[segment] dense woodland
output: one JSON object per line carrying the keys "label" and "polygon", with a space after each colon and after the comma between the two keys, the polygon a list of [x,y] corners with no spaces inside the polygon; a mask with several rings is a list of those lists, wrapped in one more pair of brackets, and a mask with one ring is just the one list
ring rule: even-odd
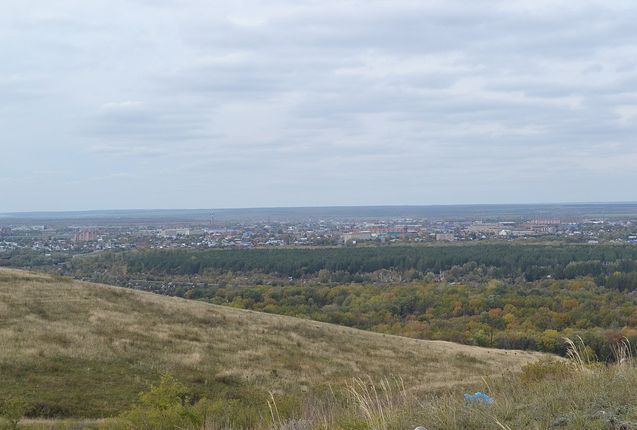
{"label": "dense woodland", "polygon": [[637,343],[637,246],[612,246],[491,244],[487,245],[449,245],[445,246],[308,249],[181,251],[141,251],[76,258],[64,263],[64,273],[77,277],[244,308],[307,318],[382,332],[426,339],[441,339],[475,345],[527,349],[564,353],[563,336],[581,336],[602,361],[612,355],[608,346],[625,336]]}
{"label": "dense woodland", "polygon": [[411,273],[412,277],[439,273],[468,265],[470,270],[481,268],[486,276],[499,279],[523,277],[527,281],[539,280],[548,276],[558,279],[571,279],[583,276],[600,276],[618,272],[624,273],[637,271],[637,246],[538,245],[490,244],[483,245],[415,246],[351,248],[263,249],[229,250],[152,250],[118,254],[106,254],[94,260],[92,264],[105,267],[122,262],[126,265],[128,273],[153,273],[179,275],[200,275],[207,272],[260,273],[273,274],[295,278],[312,277],[324,271],[333,274],[339,274],[354,281],[380,270],[392,270],[405,274]]}

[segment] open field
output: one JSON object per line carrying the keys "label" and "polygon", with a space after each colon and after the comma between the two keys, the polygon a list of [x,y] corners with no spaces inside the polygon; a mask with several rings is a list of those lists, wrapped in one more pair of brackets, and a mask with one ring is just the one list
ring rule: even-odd
{"label": "open field", "polygon": [[483,376],[506,374],[542,356],[536,353],[470,347],[446,342],[424,341],[367,332],[333,325],[218,306],[113,287],[79,282],[16,270],[0,270],[0,383],[2,396],[19,396],[32,405],[31,414],[44,416],[99,417],[114,415],[130,406],[141,391],[158,382],[162,373],[169,372],[203,397],[237,399],[244,402],[266,402],[260,393],[274,392],[299,397],[331,385],[338,386],[358,376],[401,378],[409,391],[422,393],[442,390],[449,387],[479,383]]}

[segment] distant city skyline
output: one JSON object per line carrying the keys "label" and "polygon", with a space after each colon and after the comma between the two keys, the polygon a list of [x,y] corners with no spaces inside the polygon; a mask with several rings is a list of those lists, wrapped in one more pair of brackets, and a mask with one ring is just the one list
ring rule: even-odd
{"label": "distant city skyline", "polygon": [[0,5],[0,213],[113,209],[246,208],[398,205],[507,204],[637,201],[637,30],[637,4],[629,1],[405,1],[296,1],[288,0],[229,2],[158,0],[60,0],[5,0]]}

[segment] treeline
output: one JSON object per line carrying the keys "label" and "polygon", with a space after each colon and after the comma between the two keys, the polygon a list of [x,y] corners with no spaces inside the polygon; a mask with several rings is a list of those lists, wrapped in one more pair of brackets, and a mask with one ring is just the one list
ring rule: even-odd
{"label": "treeline", "polygon": [[68,274],[76,277],[260,311],[301,317],[381,332],[425,339],[440,339],[475,345],[564,353],[563,337],[581,336],[602,361],[612,355],[607,347],[625,336],[637,345],[637,246],[616,246],[480,244],[412,247],[181,251],[147,250],[77,258],[68,263]]}
{"label": "treeline", "polygon": [[[139,251],[123,254],[107,254],[90,263],[106,269],[113,264],[124,264],[128,273],[171,275],[201,275],[207,273],[262,273],[295,278],[314,277],[323,272],[340,275],[340,279],[332,277],[335,281],[366,281],[363,275],[383,270],[390,270],[410,275],[409,279],[421,278],[429,274],[439,274],[446,271],[467,272],[479,272],[490,278],[505,279],[522,278],[528,282],[550,277],[557,279],[574,279],[585,276],[595,277],[602,284],[613,273],[637,273],[637,246],[529,245],[490,245],[473,245],[398,247],[288,249],[212,250],[157,250]],[[635,289],[634,276],[616,280],[620,289]]]}
{"label": "treeline", "polygon": [[564,337],[582,337],[602,361],[612,356],[609,346],[626,337],[637,343],[637,312],[637,299],[634,295],[598,287],[591,279],[575,280],[546,280],[514,286],[495,281],[478,286],[419,282],[396,285],[283,286],[199,287],[177,291],[182,296],[241,308],[305,318],[387,333],[417,338],[447,340],[467,344],[512,349],[528,349],[565,354]]}
{"label": "treeline", "polygon": [[40,268],[48,266],[55,266],[63,263],[69,260],[70,257],[66,254],[60,252],[50,253],[45,253],[40,251],[36,251],[28,249],[19,249],[4,253],[0,253],[0,267]]}

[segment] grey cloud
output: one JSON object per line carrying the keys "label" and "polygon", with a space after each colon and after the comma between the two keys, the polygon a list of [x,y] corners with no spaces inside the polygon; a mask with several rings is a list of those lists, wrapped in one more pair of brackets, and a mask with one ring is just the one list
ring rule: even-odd
{"label": "grey cloud", "polygon": [[140,105],[139,107],[121,108],[104,108],[86,121],[90,124],[85,130],[87,134],[102,138],[107,137],[117,139],[144,141],[152,140],[156,142],[200,139],[213,137],[203,129],[203,119],[189,112],[184,112],[177,110],[172,111],[165,109],[147,108]]}
{"label": "grey cloud", "polygon": [[[150,189],[152,183],[162,184],[167,190],[204,189],[207,183],[222,184],[216,206],[247,206],[263,204],[316,204],[370,203],[374,192],[359,193],[362,185],[386,194],[375,196],[375,203],[445,203],[475,201],[475,192],[485,194],[484,201],[526,201],[525,192],[535,200],[570,200],[551,184],[560,181],[591,183],[591,200],[603,200],[608,187],[618,187],[625,200],[635,200],[626,184],[637,180],[629,162],[636,160],[637,103],[637,33],[633,30],[637,7],[627,2],[465,1],[249,1],[243,5],[194,1],[62,0],[56,7],[41,3],[33,9],[16,0],[8,0],[0,9],[0,122],[13,138],[11,160],[43,166],[52,161],[65,166],[72,177],[58,183],[81,188],[83,175],[88,175],[95,190],[109,190],[109,178],[124,184],[126,168],[135,172],[135,187],[118,189],[126,202]],[[200,208],[199,193],[176,192],[165,196]],[[22,192],[32,200],[43,193],[28,182]],[[34,147],[55,157],[32,157]],[[16,210],[28,201],[14,193]],[[415,191],[428,186],[427,201]],[[81,158],[72,163],[66,153]],[[393,193],[387,183],[403,191]],[[327,190],[341,181],[337,191]],[[23,129],[32,122],[39,128]],[[599,175],[597,186],[590,176]]]}

